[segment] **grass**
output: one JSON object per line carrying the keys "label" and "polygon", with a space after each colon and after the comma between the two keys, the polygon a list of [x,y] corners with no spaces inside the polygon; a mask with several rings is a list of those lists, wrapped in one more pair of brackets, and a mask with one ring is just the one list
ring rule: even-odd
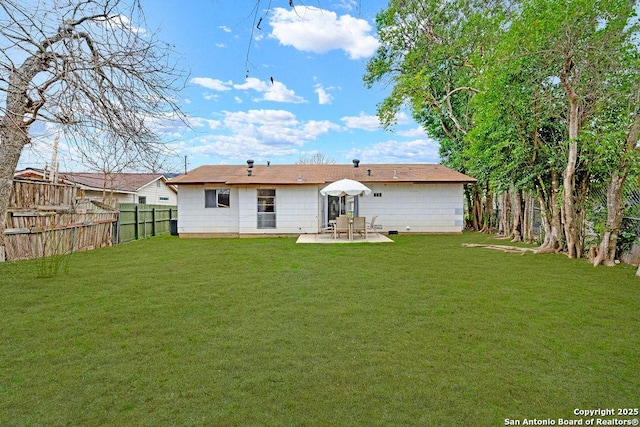
{"label": "grass", "polygon": [[489,236],[468,233],[458,236],[394,236],[394,244],[296,245],[294,238],[189,240],[166,236],[74,255],[67,275],[37,279],[38,262],[0,263],[0,425],[271,425],[276,426],[505,425],[505,420],[574,418],[573,409],[634,408],[640,406],[640,280],[629,266],[593,268],[585,260],[570,260],[561,255],[508,254],[481,248],[462,248],[462,243],[496,243]]}

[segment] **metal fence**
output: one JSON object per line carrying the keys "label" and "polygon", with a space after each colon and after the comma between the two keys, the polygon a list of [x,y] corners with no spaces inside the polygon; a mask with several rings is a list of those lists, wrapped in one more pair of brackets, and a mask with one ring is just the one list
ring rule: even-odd
{"label": "metal fence", "polygon": [[171,222],[177,218],[177,206],[136,204],[134,203],[123,203],[119,205],[119,211],[118,222],[116,223],[115,240],[118,244],[154,236],[161,234],[167,234],[171,232]]}

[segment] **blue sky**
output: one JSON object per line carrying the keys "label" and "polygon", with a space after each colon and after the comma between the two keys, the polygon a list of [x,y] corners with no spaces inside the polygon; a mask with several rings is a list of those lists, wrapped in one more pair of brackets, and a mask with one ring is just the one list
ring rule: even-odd
{"label": "blue sky", "polygon": [[[386,6],[386,1],[338,0],[294,1],[294,9],[285,0],[262,0],[256,9],[256,1],[202,0],[177,1],[142,0],[149,31],[157,30],[159,39],[174,46],[181,59],[181,66],[190,73],[186,86],[179,96],[179,103],[188,117],[191,128],[180,127],[164,130],[164,138],[183,161],[186,155],[189,169],[205,164],[241,164],[250,158],[259,163],[294,164],[300,157],[320,153],[341,163],[348,163],[355,157],[365,163],[435,163],[439,162],[437,142],[428,137],[408,115],[402,114],[392,132],[379,128],[375,107],[388,94],[389,88],[382,85],[366,90],[362,79],[368,59],[374,54],[376,47],[375,14]],[[62,169],[69,169],[61,152]]]}

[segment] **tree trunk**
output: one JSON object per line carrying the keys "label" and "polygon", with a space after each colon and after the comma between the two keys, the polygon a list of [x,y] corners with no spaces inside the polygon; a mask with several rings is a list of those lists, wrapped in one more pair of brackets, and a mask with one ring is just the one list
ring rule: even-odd
{"label": "tree trunk", "polygon": [[623,218],[622,191],[624,183],[626,179],[626,174],[621,176],[616,172],[614,172],[608,185],[606,194],[607,202],[607,219],[603,235],[599,247],[598,252],[593,262],[594,267],[602,264],[609,266],[615,266],[615,258],[618,236]]}
{"label": "tree trunk", "polygon": [[493,219],[494,214],[493,207],[493,196],[490,189],[487,184],[486,193],[486,226],[487,232],[491,233],[495,229]]}
{"label": "tree trunk", "polygon": [[506,191],[502,196],[502,208],[500,212],[499,224],[498,229],[498,234],[501,236],[508,237],[511,229],[510,225],[511,207],[511,196],[509,191]]}
{"label": "tree trunk", "polygon": [[577,214],[575,206],[575,172],[577,160],[577,142],[573,139],[569,144],[569,158],[566,169],[563,173],[563,195],[562,216],[568,256],[571,258],[578,258],[581,254],[578,225]]}
{"label": "tree trunk", "polygon": [[[606,193],[607,205],[607,220],[602,238],[598,250],[597,254],[593,261],[594,267],[602,264],[606,266],[614,266],[618,237],[624,213],[624,209],[622,199],[622,191],[628,175],[630,167],[623,156],[621,163],[612,173],[608,184]],[[625,148],[625,153],[635,150],[640,136],[640,114],[637,114],[628,134],[626,139]]]}
{"label": "tree trunk", "polygon": [[474,188],[474,214],[473,223],[475,231],[482,231],[481,228],[482,220],[483,206],[481,194],[479,189],[477,185]]}
{"label": "tree trunk", "polygon": [[577,214],[575,204],[575,176],[578,157],[578,140],[580,124],[580,101],[572,82],[575,78],[575,65],[571,56],[567,56],[560,75],[560,79],[569,103],[568,120],[568,135],[569,141],[566,167],[563,173],[563,189],[562,220],[566,242],[567,251],[570,258],[579,258],[581,255],[581,249],[579,235]]}
{"label": "tree trunk", "polygon": [[561,217],[560,211],[558,207],[558,201],[559,185],[558,174],[556,170],[552,168],[551,173],[551,188],[548,194],[541,188],[539,192],[539,198],[541,206],[541,211],[544,218],[545,236],[545,240],[535,253],[554,253],[561,250],[560,238],[562,234]]}
{"label": "tree trunk", "polygon": [[14,174],[20,158],[23,147],[29,142],[28,131],[29,127],[34,120],[33,111],[29,117],[28,106],[33,104],[26,94],[31,81],[37,74],[45,69],[48,63],[45,53],[42,57],[31,56],[18,68],[10,72],[6,97],[6,105],[5,114],[0,122],[0,253],[4,253],[4,232],[7,227],[7,218]]}
{"label": "tree trunk", "polygon": [[527,243],[531,243],[534,241],[532,228],[533,224],[533,199],[532,194],[528,192],[524,195],[523,212],[523,241]]}
{"label": "tree trunk", "polygon": [[465,186],[464,194],[466,198],[467,202],[468,215],[466,219],[466,227],[473,229],[471,230],[476,230],[473,223],[473,219],[475,215],[475,207],[474,200],[472,195],[472,191],[473,186]]}
{"label": "tree trunk", "polygon": [[522,242],[523,240],[522,226],[524,221],[523,220],[523,204],[522,189],[516,189],[515,192],[513,208],[513,216],[512,233],[513,237],[512,242]]}

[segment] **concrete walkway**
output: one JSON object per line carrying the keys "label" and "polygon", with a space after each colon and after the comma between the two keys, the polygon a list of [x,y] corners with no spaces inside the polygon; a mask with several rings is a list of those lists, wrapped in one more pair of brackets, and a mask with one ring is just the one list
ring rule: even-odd
{"label": "concrete walkway", "polygon": [[353,240],[349,240],[345,237],[334,239],[331,233],[319,234],[304,234],[300,235],[296,243],[317,243],[321,244],[340,243],[388,243],[394,241],[381,234],[372,232],[367,234],[367,239],[356,235]]}

